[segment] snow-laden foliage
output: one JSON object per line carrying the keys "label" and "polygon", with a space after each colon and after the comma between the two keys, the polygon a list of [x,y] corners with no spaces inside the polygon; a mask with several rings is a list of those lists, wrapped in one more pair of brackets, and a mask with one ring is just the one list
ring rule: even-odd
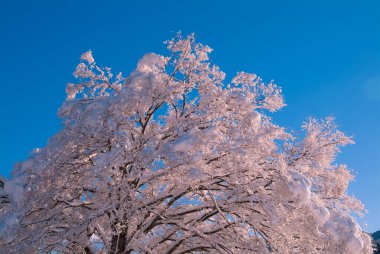
{"label": "snow-laden foliage", "polygon": [[193,34],[185,38],[179,36],[167,43],[170,57],[147,53],[139,62],[136,68],[125,81],[121,74],[113,78],[110,68],[102,68],[97,65],[90,51],[83,54],[74,74],[79,83],[67,85],[67,99],[58,112],[64,123],[63,130],[51,138],[46,148],[35,150],[32,156],[14,169],[12,180],[7,181],[5,186],[11,201],[2,211],[1,218],[2,228],[0,241],[2,253],[244,253],[372,253],[371,239],[359,226],[353,216],[364,211],[363,205],[345,192],[353,176],[345,166],[333,164],[341,146],[353,142],[337,129],[331,117],[321,121],[310,119],[303,124],[304,133],[294,137],[272,122],[265,112],[278,110],[285,105],[280,88],[272,82],[265,84],[257,75],[240,72],[229,84],[225,82],[225,74],[208,60],[211,48],[195,42]]}

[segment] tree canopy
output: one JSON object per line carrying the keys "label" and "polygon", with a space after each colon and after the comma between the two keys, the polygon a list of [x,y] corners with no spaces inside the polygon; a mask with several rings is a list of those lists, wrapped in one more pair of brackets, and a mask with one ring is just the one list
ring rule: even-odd
{"label": "tree canopy", "polygon": [[83,54],[74,74],[78,81],[67,85],[67,99],[59,110],[65,128],[50,139],[46,147],[35,150],[30,158],[15,167],[12,179],[5,182],[5,188],[10,200],[1,211],[0,247],[8,253],[269,253],[372,253],[370,236],[363,232],[353,216],[364,212],[364,206],[345,191],[353,177],[345,165],[337,165],[334,161],[341,146],[352,143],[351,139],[338,130],[331,116],[321,120],[307,119],[302,126],[302,132],[296,135],[273,123],[268,113],[276,111],[285,106],[281,90],[273,81],[265,84],[258,75],[240,72],[229,82],[225,81],[225,74],[209,61],[210,47],[195,42],[194,35],[179,36],[167,42],[169,57],[148,53],[139,61],[135,70],[125,80],[121,73],[114,77],[110,68],[99,67],[90,51]]}

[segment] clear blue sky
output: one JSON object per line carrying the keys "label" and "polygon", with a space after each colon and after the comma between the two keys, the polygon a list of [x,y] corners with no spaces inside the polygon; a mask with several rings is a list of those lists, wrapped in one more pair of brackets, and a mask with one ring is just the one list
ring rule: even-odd
{"label": "clear blue sky", "polygon": [[256,73],[266,80],[273,79],[282,86],[288,106],[280,112],[273,115],[275,122],[293,129],[297,128],[307,116],[322,117],[333,114],[342,130],[355,137],[356,144],[345,148],[338,160],[345,163],[356,172],[357,178],[350,188],[350,192],[363,201],[369,211],[362,222],[367,223],[369,231],[380,230],[380,26],[380,1],[357,0],[295,1],[220,1],[32,1],[2,0],[0,4],[0,117],[0,174],[8,177],[14,162],[24,160],[33,148],[44,146],[49,138],[61,128],[60,121],[55,114],[65,97],[65,84],[72,79],[72,73],[79,60],[80,54],[91,48],[98,63],[113,67],[115,71],[131,72],[143,53],[152,52],[165,53],[164,41],[171,38],[177,31],[182,30],[184,34],[195,32],[200,42],[210,45],[214,50],[212,58],[230,78],[239,70]]}

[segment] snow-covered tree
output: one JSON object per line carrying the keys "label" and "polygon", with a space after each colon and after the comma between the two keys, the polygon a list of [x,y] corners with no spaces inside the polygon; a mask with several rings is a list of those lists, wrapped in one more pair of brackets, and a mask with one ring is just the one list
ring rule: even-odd
{"label": "snow-covered tree", "polygon": [[225,82],[225,74],[208,60],[211,48],[195,42],[193,34],[185,38],[179,35],[167,43],[170,55],[166,57],[151,53],[144,56],[126,80],[120,74],[113,78],[110,68],[102,68],[97,65],[90,50],[83,54],[74,74],[79,82],[67,86],[67,99],[59,110],[65,128],[50,139],[46,148],[35,150],[30,158],[17,166],[13,172],[13,178],[4,184],[11,201],[1,216],[0,244],[2,253],[260,253],[372,253],[371,240],[355,221],[354,216],[364,211],[363,204],[346,193],[347,187],[353,176],[344,165],[336,165],[334,161],[339,149],[352,141],[336,128],[332,118],[322,120],[308,119],[302,127],[304,131],[295,137],[273,123],[266,112],[274,112],[285,105],[280,88],[272,82],[266,84],[255,74],[240,72],[229,83]]}

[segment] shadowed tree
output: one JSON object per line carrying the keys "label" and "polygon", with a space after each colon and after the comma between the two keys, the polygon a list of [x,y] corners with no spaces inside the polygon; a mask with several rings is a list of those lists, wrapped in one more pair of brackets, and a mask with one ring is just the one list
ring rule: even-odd
{"label": "shadowed tree", "polygon": [[210,47],[195,43],[193,34],[183,39],[180,35],[167,43],[170,55],[166,57],[152,53],[144,56],[126,80],[120,74],[113,78],[110,68],[100,68],[95,62],[91,52],[84,53],[74,75],[79,79],[78,83],[67,85],[67,99],[59,111],[65,127],[50,140],[45,148],[36,150],[30,158],[14,169],[15,178],[5,184],[11,188],[16,183],[23,188],[11,197],[12,204],[2,218],[13,215],[16,219],[6,225],[1,232],[1,249],[10,253],[209,253],[372,253],[371,240],[361,229],[352,216],[365,210],[360,202],[345,193],[352,176],[345,166],[333,164],[340,147],[353,142],[335,127],[332,117],[319,121],[310,118],[303,125],[303,133],[296,137],[285,132],[283,128],[272,123],[266,112],[273,112],[285,106],[280,88],[272,82],[265,84],[257,75],[241,72],[229,83],[225,82],[225,74],[209,62]]}
{"label": "shadowed tree", "polygon": [[9,203],[9,198],[5,191],[4,190],[4,182],[1,178],[0,180],[0,209],[4,209],[2,208],[6,206],[5,205]]}

